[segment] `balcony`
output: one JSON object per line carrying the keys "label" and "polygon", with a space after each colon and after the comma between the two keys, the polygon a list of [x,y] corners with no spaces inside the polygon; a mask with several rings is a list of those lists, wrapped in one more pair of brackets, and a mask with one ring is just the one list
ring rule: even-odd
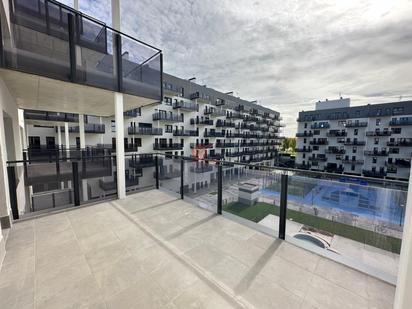
{"label": "balcony", "polygon": [[379,136],[391,136],[392,132],[387,130],[383,131],[368,131],[366,132],[366,136],[372,136],[370,137]]}
{"label": "balcony", "polygon": [[[245,307],[244,303],[253,308],[271,308],[275,303],[285,308],[298,308],[302,304],[316,304],[320,308],[330,308],[329,301],[339,308],[367,309],[369,304],[377,302],[385,309],[390,308],[393,301],[393,287],[374,278],[298,247],[292,243],[280,240],[241,224],[228,215],[218,216],[187,201],[177,199],[173,196],[158,190],[150,190],[130,195],[124,199],[80,208],[52,216],[29,220],[24,224],[18,224],[10,230],[7,244],[8,248],[0,276],[7,279],[8,297],[2,297],[2,308],[12,308],[27,293],[27,289],[33,289],[32,301],[40,306],[52,303],[54,308],[85,308],[89,307],[158,308],[163,304],[175,304],[179,308],[199,307],[204,308],[222,308]],[[41,248],[47,243],[47,249],[38,260],[34,248]],[[358,285],[365,286],[366,291],[373,290],[374,294],[356,289]],[[27,261],[33,261],[34,273],[27,265]],[[70,239],[59,243],[58,236]],[[33,236],[33,226],[40,231]],[[26,278],[24,287],[21,286],[21,278]],[[323,275],[327,268],[327,280]],[[47,283],[39,284],[47,277]],[[112,256],[123,256],[118,260]],[[113,286],[113,280],[120,283]],[[128,254],[124,257],[125,249]]]}
{"label": "balcony", "polygon": [[387,173],[386,171],[382,170],[376,171],[378,170],[368,170],[364,169],[363,171],[362,169],[363,176],[367,177],[371,177],[380,178],[386,177]]}
{"label": "balcony", "polygon": [[198,104],[190,102],[186,102],[182,100],[180,101],[175,101],[173,104],[173,109],[180,109],[188,111],[198,111],[199,109],[199,108]]}
{"label": "balcony", "polygon": [[347,123],[346,122],[345,127],[350,128],[354,128],[367,127],[368,125],[368,123],[366,122],[349,122],[351,123]]}
{"label": "balcony", "polygon": [[384,150],[365,150],[364,153],[365,156],[388,156],[388,151]]}
{"label": "balcony", "polygon": [[363,146],[367,143],[364,141],[350,140],[347,140],[343,141],[344,145],[347,146]]}
{"label": "balcony", "polygon": [[309,148],[295,148],[295,152],[299,152],[303,153],[312,152],[312,148],[308,147]]}
{"label": "balcony", "polygon": [[296,133],[296,137],[312,137],[313,135],[313,133],[311,132],[303,132],[301,133]]}
{"label": "balcony", "polygon": [[124,112],[124,117],[128,117],[133,118],[140,116],[141,116],[141,108],[135,108]]}
{"label": "balcony", "polygon": [[216,143],[215,147],[218,148],[224,148],[239,147],[239,144],[237,143],[228,143],[230,142],[221,143],[217,142],[219,143]]}
{"label": "balcony", "polygon": [[61,113],[44,111],[28,110],[24,110],[24,118],[28,120],[41,120],[57,122],[77,122],[79,121],[78,116],[78,114],[66,113]]}
{"label": "balcony", "polygon": [[227,157],[238,157],[244,155],[244,153],[242,152],[228,152],[224,155]]}
{"label": "balcony", "polygon": [[406,139],[400,139],[396,141],[391,141],[387,142],[387,146],[396,147],[411,147],[412,145],[412,139],[408,138]]}
{"label": "balcony", "polygon": [[176,114],[174,114],[157,112],[152,115],[153,122],[154,121],[158,121],[171,122],[175,123],[176,122],[183,122],[183,118],[182,115]]}
{"label": "balcony", "polygon": [[213,108],[209,108],[207,106],[204,110],[204,115],[207,115],[211,117],[215,117],[226,116],[226,112],[223,110]]}
{"label": "balcony", "polygon": [[407,126],[412,125],[412,118],[409,118],[405,119],[394,119],[389,122],[389,125],[392,126]]}
{"label": "balcony", "polygon": [[317,139],[310,141],[309,144],[312,145],[328,145],[329,143],[327,139],[318,139],[316,140]]}
{"label": "balcony", "polygon": [[324,151],[326,152],[324,153],[331,154],[345,154],[346,152],[346,150],[344,149],[342,149],[334,147],[330,147]]}
{"label": "balcony", "polygon": [[204,131],[204,135],[205,139],[207,137],[225,137],[225,133],[224,131],[218,132],[220,131],[214,131],[206,130]]}
{"label": "balcony", "polygon": [[364,164],[364,160],[358,160],[354,159],[356,160],[350,159],[342,159],[342,163],[345,164],[358,165],[362,165]]}
{"label": "balcony", "polygon": [[221,106],[225,105],[225,100],[221,99],[218,98],[214,103],[215,106]]}
{"label": "balcony", "polygon": [[330,124],[328,123],[316,123],[311,125],[311,129],[326,129],[330,128]]}
{"label": "balcony", "polygon": [[325,162],[327,161],[327,157],[325,156],[317,155],[319,156],[313,156],[308,158],[309,161],[316,162]]}
{"label": "balcony", "polygon": [[214,160],[221,160],[225,157],[224,156],[223,154],[215,153],[213,154],[207,154],[205,157],[206,161],[207,159]]}
{"label": "balcony", "polygon": [[153,150],[166,150],[164,151],[171,150],[179,150],[183,149],[183,145],[180,143],[154,143],[153,146]]}
{"label": "balcony", "polygon": [[180,129],[177,129],[173,130],[173,136],[199,136],[199,131],[197,130],[190,130]]}
{"label": "balcony", "polygon": [[392,162],[385,162],[385,164],[387,167],[406,168],[410,168],[411,166],[411,159],[396,159]]}
{"label": "balcony", "polygon": [[[95,124],[88,123],[84,124],[84,129],[85,133],[96,134],[104,134],[105,132],[105,125],[103,124]],[[79,133],[79,126],[69,126],[69,133]],[[60,129],[63,134],[65,131],[65,127],[61,125]]]}
{"label": "balcony", "polygon": [[226,116],[227,119],[243,119],[243,114],[242,114],[238,112],[237,113],[235,112],[228,112]]}
{"label": "balcony", "polygon": [[155,166],[155,158],[153,155],[149,154],[145,155],[138,155],[132,156],[129,160],[129,166],[135,168],[142,168],[151,167]]}
{"label": "balcony", "polygon": [[163,135],[163,129],[161,128],[144,127],[140,127],[132,126],[130,127],[128,127],[128,134],[133,135],[159,135],[159,136]]}
{"label": "balcony", "polygon": [[328,137],[345,137],[347,136],[347,132],[345,131],[334,130],[330,130],[327,134]]}
{"label": "balcony", "polygon": [[222,127],[233,128],[235,127],[235,123],[233,122],[221,120],[217,120],[215,126],[218,127]]}
{"label": "balcony", "polygon": [[214,123],[214,121],[210,119],[195,118],[191,118],[190,120],[190,124],[192,125],[196,124],[197,125],[213,125]]}
{"label": "balcony", "polygon": [[[81,13],[56,1],[50,0],[31,1],[27,0],[10,0],[9,11],[4,13],[11,18],[1,20],[3,30],[3,55],[2,68],[7,69],[2,74],[19,79],[19,85],[7,78],[9,88],[13,88],[18,93],[25,91],[20,97],[20,103],[24,108],[44,106],[54,103],[55,108],[65,107],[65,104],[86,98],[93,103],[82,107],[82,114],[92,114],[99,101],[101,114],[110,115],[113,107],[112,91],[120,92],[141,98],[144,106],[161,100],[162,55],[160,50],[130,36],[114,30],[102,22]],[[49,91],[46,87],[58,87],[63,84],[57,82],[66,82],[64,91],[54,93],[50,98],[45,97],[40,104],[30,88],[34,83],[39,87],[36,92]],[[85,87],[78,87],[74,85],[84,85],[111,91],[97,93]],[[133,107],[130,101],[125,100],[125,109]],[[6,34],[9,27],[7,21],[10,21],[10,35]],[[96,98],[86,97],[92,95]]]}
{"label": "balcony", "polygon": [[208,149],[213,148],[213,143],[205,143],[201,144],[195,143],[191,143],[190,146],[191,149]]}

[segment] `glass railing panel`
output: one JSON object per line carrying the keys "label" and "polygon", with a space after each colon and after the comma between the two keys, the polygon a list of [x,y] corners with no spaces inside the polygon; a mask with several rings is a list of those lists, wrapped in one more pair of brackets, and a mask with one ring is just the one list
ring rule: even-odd
{"label": "glass railing panel", "polygon": [[159,156],[159,185],[162,190],[168,191],[174,195],[180,198],[181,178],[181,158],[174,158],[171,156],[166,155],[164,156]]}
{"label": "glass railing panel", "polygon": [[45,1],[33,1],[13,0],[14,8],[11,9],[10,16],[11,26],[13,35],[12,38],[5,36],[3,38],[4,55],[5,67],[18,70],[64,80],[70,80],[70,64],[68,34],[68,15],[71,14],[68,10],[50,2],[46,2],[50,16],[46,20],[45,9]]}
{"label": "glass railing panel", "polygon": [[155,188],[156,183],[155,180],[155,156],[151,154],[127,154],[125,157],[125,166],[126,190],[126,194],[130,194],[135,193],[139,191],[151,189]]}
{"label": "glass railing panel", "polygon": [[286,235],[293,239],[327,253],[332,256],[342,258],[355,264],[366,266],[391,276],[396,276],[401,244],[407,192],[403,191],[373,186],[365,181],[354,181],[350,182],[323,180],[298,176],[289,176],[288,193]]}
{"label": "glass railing panel", "polygon": [[80,198],[81,204],[101,200],[117,196],[116,159],[115,161],[115,156],[84,156],[78,163]]}
{"label": "glass railing panel", "polygon": [[79,23],[78,45],[76,45],[76,54],[80,54],[77,58],[76,62],[77,71],[76,80],[81,83],[112,90],[117,90],[117,75],[115,67],[115,55],[116,45],[115,33],[109,29],[94,21],[78,16],[77,22]]}
{"label": "glass railing panel", "polygon": [[198,206],[216,213],[217,207],[217,194],[218,190],[217,186],[218,174],[218,169],[215,162],[207,161],[192,161],[188,160],[185,161],[184,192],[184,196],[189,198]]}
{"label": "glass railing panel", "polygon": [[134,95],[141,95],[145,97],[156,99],[160,99],[161,71],[161,58],[160,54],[157,50],[149,48],[141,43],[126,36],[122,35],[121,39],[122,43],[122,70],[123,78],[122,82],[123,92]]}
{"label": "glass railing panel", "polygon": [[223,172],[223,211],[231,214],[245,220],[258,229],[277,235],[279,216],[280,190],[280,174],[266,169],[259,170],[249,166],[234,164],[225,168]]}

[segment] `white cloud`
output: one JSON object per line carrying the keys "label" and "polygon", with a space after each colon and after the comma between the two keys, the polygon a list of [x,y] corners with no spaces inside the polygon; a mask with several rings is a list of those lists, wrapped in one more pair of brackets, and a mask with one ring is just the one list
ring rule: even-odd
{"label": "white cloud", "polygon": [[[350,96],[354,105],[369,103],[396,101],[400,95],[411,99],[412,53],[412,2],[405,0],[350,0],[340,1],[318,0],[303,1],[297,0],[259,0],[255,1],[243,0],[200,1],[190,0],[163,1],[159,0],[120,0],[122,4],[122,31],[162,49],[164,54],[164,71],[185,78],[196,76],[198,81],[222,91],[233,91],[244,99],[257,99],[261,104],[280,111],[287,126],[284,130],[286,136],[293,136],[296,130],[296,118],[299,111],[312,109],[316,100],[327,98],[336,98],[340,91],[344,97]],[[80,1],[81,9],[98,18],[110,22],[110,0]]]}

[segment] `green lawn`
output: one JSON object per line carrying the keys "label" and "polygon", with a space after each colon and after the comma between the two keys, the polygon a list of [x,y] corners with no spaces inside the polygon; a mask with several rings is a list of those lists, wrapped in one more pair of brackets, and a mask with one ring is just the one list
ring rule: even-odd
{"label": "green lawn", "polygon": [[[393,237],[383,235],[367,230],[347,225],[311,215],[288,209],[287,212],[287,218],[299,223],[328,232],[366,244],[399,254],[401,245],[401,240]],[[255,222],[258,222],[268,215],[268,214],[279,215],[279,206],[261,202],[253,206],[248,206],[235,202],[223,206],[223,210]]]}

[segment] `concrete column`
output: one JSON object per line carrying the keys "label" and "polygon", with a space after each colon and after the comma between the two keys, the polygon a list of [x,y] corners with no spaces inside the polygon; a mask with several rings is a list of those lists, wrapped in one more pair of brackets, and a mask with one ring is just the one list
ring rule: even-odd
{"label": "concrete column", "polygon": [[66,156],[69,157],[70,155],[70,150],[69,152],[70,146],[69,133],[69,129],[68,122],[65,122],[65,142],[66,152]]}
{"label": "concrete column", "polygon": [[79,128],[80,144],[80,148],[83,149],[84,149],[86,145],[85,142],[85,137],[84,120],[84,115],[80,114],[79,115]]}
{"label": "concrete column", "polygon": [[79,0],[74,0],[73,3],[73,7],[75,10],[79,10]]}
{"label": "concrete column", "polygon": [[405,212],[404,226],[403,233],[401,251],[400,255],[399,266],[396,291],[394,305],[394,309],[407,309],[412,308],[412,237],[412,173],[410,173],[407,200]]}
{"label": "concrete column", "polygon": [[112,28],[113,28],[118,31],[120,31],[121,26],[120,19],[120,0],[111,0],[112,14]]}
{"label": "concrete column", "polygon": [[123,95],[120,93],[114,93],[115,122],[116,124],[116,162],[117,180],[117,184],[118,198],[120,199],[125,198],[126,194],[125,177],[125,164],[124,141],[124,130],[123,107]]}

